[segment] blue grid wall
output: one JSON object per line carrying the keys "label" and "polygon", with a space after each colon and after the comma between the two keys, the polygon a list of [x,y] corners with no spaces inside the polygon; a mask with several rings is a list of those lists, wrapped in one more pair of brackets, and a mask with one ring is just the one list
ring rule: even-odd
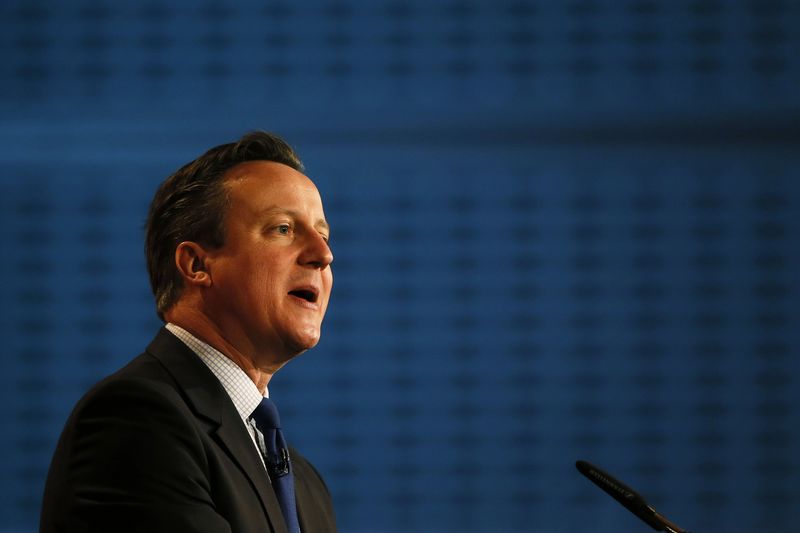
{"label": "blue grid wall", "polygon": [[326,2],[5,2],[0,9],[0,231],[4,244],[1,330],[6,342],[0,365],[0,531],[35,531],[44,475],[58,434],[75,400],[94,382],[140,352],[157,328],[144,268],[141,229],[149,200],[161,178],[205,149],[255,128],[275,130],[296,145],[324,196],[336,254],[334,294],[321,344],[277,375],[273,387],[293,439],[323,472],[333,492],[341,531],[577,531],[643,531],[646,527],[580,477],[572,465],[577,457],[596,462],[640,490],[659,510],[694,531],[792,531],[799,484],[798,264],[800,251],[800,112],[798,108],[800,4],[791,1],[361,2]]}

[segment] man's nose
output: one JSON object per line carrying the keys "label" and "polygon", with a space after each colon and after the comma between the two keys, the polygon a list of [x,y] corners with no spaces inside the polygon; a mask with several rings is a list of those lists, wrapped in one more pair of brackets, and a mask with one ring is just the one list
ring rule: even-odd
{"label": "man's nose", "polygon": [[300,263],[323,270],[331,264],[333,260],[333,253],[327,241],[316,231],[310,231],[304,244],[304,250],[300,257]]}

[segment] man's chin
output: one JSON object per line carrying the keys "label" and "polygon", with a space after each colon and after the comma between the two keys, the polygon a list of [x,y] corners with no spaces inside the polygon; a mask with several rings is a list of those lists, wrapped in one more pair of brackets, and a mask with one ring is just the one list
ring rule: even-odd
{"label": "man's chin", "polygon": [[318,343],[320,339],[319,330],[308,331],[306,335],[300,335],[289,344],[290,349],[289,350],[290,359],[295,357],[315,347]]}

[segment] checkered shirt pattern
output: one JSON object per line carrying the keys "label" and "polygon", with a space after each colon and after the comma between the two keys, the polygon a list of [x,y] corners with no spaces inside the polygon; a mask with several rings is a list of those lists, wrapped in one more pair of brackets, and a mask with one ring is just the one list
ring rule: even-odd
{"label": "checkered shirt pattern", "polygon": [[[217,378],[231,399],[261,457],[261,453],[257,441],[260,436],[254,422],[250,417],[263,398],[255,384],[240,367],[219,351],[211,346],[200,340],[185,330],[174,324],[169,323],[165,326],[169,331],[195,352]],[[270,396],[266,390],[264,397]]]}

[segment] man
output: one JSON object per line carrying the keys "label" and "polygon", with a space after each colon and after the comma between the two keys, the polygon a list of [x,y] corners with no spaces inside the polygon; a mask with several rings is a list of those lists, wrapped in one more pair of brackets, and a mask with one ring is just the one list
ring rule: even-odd
{"label": "man", "polygon": [[212,149],[165,180],[154,197],[148,216],[145,245],[149,273],[159,316],[167,323],[142,355],[92,389],[76,406],[57,446],[46,485],[40,526],[42,532],[241,532],[312,533],[336,531],[331,498],[318,472],[295,450],[286,446],[267,388],[271,378],[289,360],[317,344],[332,285],[330,235],[319,193],[311,180],[301,173],[302,163],[283,139],[260,131]]}

